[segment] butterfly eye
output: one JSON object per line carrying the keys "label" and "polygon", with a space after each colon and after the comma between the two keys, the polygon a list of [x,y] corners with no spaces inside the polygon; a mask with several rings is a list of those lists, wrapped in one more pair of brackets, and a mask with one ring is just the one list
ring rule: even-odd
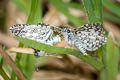
{"label": "butterfly eye", "polygon": [[70,33],[70,30],[67,30],[67,33]]}
{"label": "butterfly eye", "polygon": [[77,34],[77,31],[75,31],[75,34]]}

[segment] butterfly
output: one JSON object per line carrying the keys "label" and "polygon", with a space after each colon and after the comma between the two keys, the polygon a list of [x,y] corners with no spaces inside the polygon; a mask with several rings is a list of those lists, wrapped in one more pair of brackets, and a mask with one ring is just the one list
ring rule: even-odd
{"label": "butterfly", "polygon": [[87,55],[87,51],[94,51],[96,50],[103,45],[104,45],[105,42],[107,42],[107,38],[103,35],[105,35],[105,32],[102,26],[101,25],[96,23],[97,24],[86,24],[74,29],[67,27],[62,27],[58,28],[58,29],[62,35],[65,41],[69,44],[75,45],[84,55]]}
{"label": "butterfly", "polygon": [[[51,25],[42,23],[37,23],[39,24],[17,24],[13,26],[10,27],[10,30],[13,35],[23,37],[28,39],[35,40],[35,41],[49,45],[51,45],[55,44],[59,42],[61,42],[61,38],[58,34],[56,30],[57,27],[55,27]],[[35,54],[33,55],[37,56],[41,56],[45,54],[45,51],[42,51],[34,49],[35,50]]]}

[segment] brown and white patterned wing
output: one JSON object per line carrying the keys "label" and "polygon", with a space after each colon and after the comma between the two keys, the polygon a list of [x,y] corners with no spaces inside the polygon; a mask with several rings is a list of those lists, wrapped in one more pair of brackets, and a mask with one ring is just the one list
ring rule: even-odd
{"label": "brown and white patterned wing", "polygon": [[77,43],[80,43],[85,49],[89,51],[93,51],[97,49],[107,41],[106,37],[104,36],[105,32],[101,25],[99,24],[86,24],[74,30],[74,33],[77,40]]}
{"label": "brown and white patterned wing", "polygon": [[[33,40],[40,42],[45,44],[52,45],[61,41],[61,39],[59,35],[53,35],[54,33],[54,28],[56,28],[52,26],[47,24],[40,23],[36,25],[34,24],[17,24],[13,26],[10,27],[11,34],[12,32],[13,34],[13,35],[22,37]],[[44,51],[35,50],[35,55],[38,56],[44,55]]]}
{"label": "brown and white patterned wing", "polygon": [[[51,44],[51,45],[54,43],[50,43],[54,40],[50,40],[55,38],[53,36],[54,30],[52,30],[53,28],[54,27],[47,24],[36,24],[38,25],[30,24],[18,24],[16,25],[15,25],[11,27],[10,26],[10,30],[15,36],[19,36],[33,40],[43,43],[47,44]],[[59,38],[58,37],[60,36],[57,35],[58,40]]]}

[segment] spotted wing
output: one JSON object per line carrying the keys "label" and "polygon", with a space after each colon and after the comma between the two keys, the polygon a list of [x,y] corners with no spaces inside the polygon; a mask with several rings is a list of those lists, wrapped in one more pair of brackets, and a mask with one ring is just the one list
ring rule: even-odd
{"label": "spotted wing", "polygon": [[105,32],[101,25],[99,24],[86,24],[74,30],[74,33],[77,40],[77,43],[80,43],[83,47],[89,51],[93,51],[97,49],[107,41],[105,40],[107,40],[105,36],[104,37]]}
{"label": "spotted wing", "polygon": [[[54,31],[53,32],[54,27],[47,24],[40,24],[40,23],[36,25],[30,24],[18,24],[11,27],[10,26],[10,30],[15,36],[19,36],[33,40],[43,43],[49,44],[53,44],[54,43],[50,41],[54,41],[50,39],[56,39],[56,37],[53,37],[53,33]],[[57,37],[59,37],[58,35]]]}

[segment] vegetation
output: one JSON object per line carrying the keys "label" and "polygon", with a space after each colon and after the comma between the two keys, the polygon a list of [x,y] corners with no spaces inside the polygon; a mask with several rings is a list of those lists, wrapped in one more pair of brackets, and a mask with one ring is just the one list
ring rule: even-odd
{"label": "vegetation", "polygon": [[[106,30],[106,35],[108,39],[106,44],[96,51],[98,56],[98,58],[95,58],[91,56],[85,56],[80,52],[78,50],[74,50],[69,48],[65,48],[53,46],[51,46],[36,42],[36,41],[31,40],[20,37],[15,37],[20,43],[19,42],[19,47],[23,48],[25,47],[29,47],[44,51],[48,53],[65,54],[70,54],[79,58],[83,60],[92,66],[99,71],[100,71],[99,78],[99,80],[116,80],[117,73],[119,72],[119,68],[118,61],[119,63],[120,46],[120,42],[118,36],[115,35],[120,35],[120,34],[114,34],[114,32],[112,33],[116,36],[112,36],[112,35],[108,33],[112,31]],[[72,2],[65,2],[62,0],[48,0],[48,2],[54,6],[57,10],[66,16],[70,24],[74,26],[74,27],[82,25],[86,23],[88,23],[86,20],[81,17],[77,17],[71,14],[70,13],[69,8],[71,8],[79,10],[87,14],[88,16],[89,24],[90,23],[99,23],[103,25],[104,27],[104,24],[103,24],[105,20],[111,21],[113,23],[120,25],[120,6],[110,0],[82,0],[79,4],[77,1],[73,0],[70,1]],[[36,62],[38,59],[35,58],[33,54],[16,53],[16,58],[14,62],[16,65],[20,70],[23,75],[24,78],[20,77],[11,67],[12,66],[8,66],[4,60],[3,56],[0,57],[0,68],[1,66],[0,72],[1,76],[6,80],[16,80],[16,78],[19,80],[25,79],[30,80],[32,80],[32,74],[33,74]],[[17,6],[21,10],[26,14],[28,15],[27,22],[25,23],[30,24],[36,24],[43,21],[43,17],[42,2],[44,0],[12,0]],[[109,12],[103,9],[103,7],[109,10]],[[0,53],[2,53],[1,51],[0,49]],[[114,27],[111,28],[114,29]],[[7,75],[9,74],[10,76]]]}

